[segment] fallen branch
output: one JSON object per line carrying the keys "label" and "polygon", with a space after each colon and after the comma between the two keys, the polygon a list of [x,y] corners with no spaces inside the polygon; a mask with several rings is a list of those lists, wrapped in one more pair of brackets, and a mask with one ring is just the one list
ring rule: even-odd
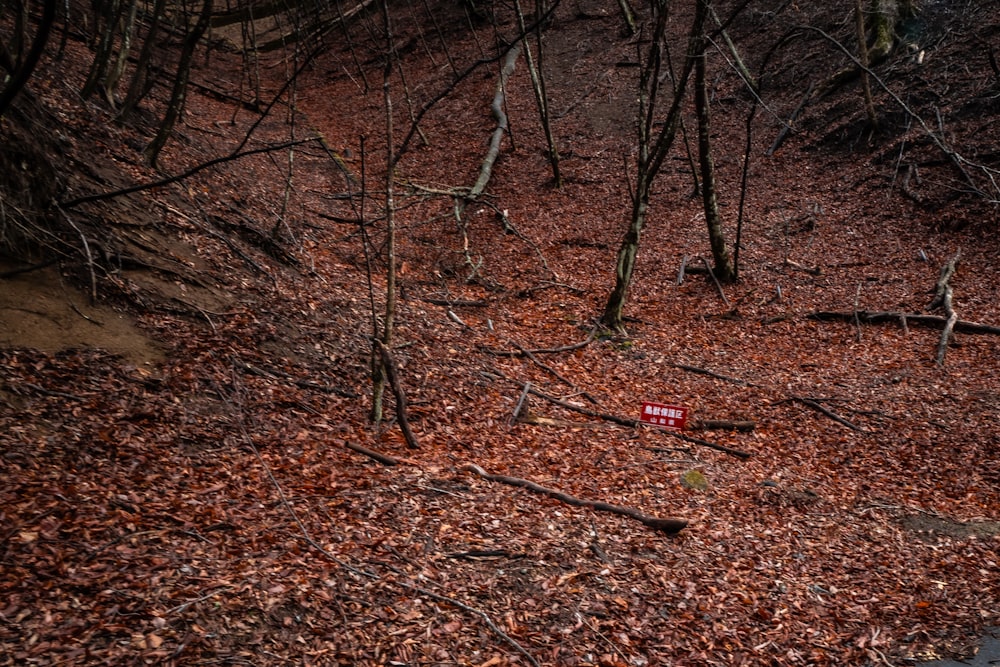
{"label": "fallen branch", "polygon": [[509,425],[512,426],[518,421],[521,411],[529,392],[531,384],[530,383],[526,383],[514,410],[511,417]]}
{"label": "fallen branch", "polygon": [[[303,389],[319,391],[349,398],[358,398],[357,393],[335,387],[297,378],[289,373],[275,369],[264,369],[237,358],[233,357],[232,362],[246,372],[266,379],[277,380],[283,379],[294,385]],[[186,306],[197,308],[178,299],[174,299]]]}
{"label": "fallen branch", "polygon": [[356,443],[350,442],[345,442],[345,446],[350,449],[366,456],[386,466],[393,466],[398,465],[401,461],[398,459],[389,455],[383,454],[364,447]]}
{"label": "fallen branch", "polygon": [[724,292],[722,287],[718,279],[715,275],[713,270],[711,269],[707,259],[703,257],[701,259],[704,264],[706,271],[711,278],[716,288],[719,295],[728,309],[732,306],[730,303]]}
{"label": "fallen branch", "polygon": [[856,431],[863,431],[865,430],[843,417],[823,406],[815,400],[796,396],[792,400],[799,402],[823,414],[831,419]]}
{"label": "fallen branch", "polygon": [[929,311],[943,306],[946,293],[949,287],[949,282],[951,278],[957,270],[957,264],[961,256],[960,249],[942,268],[940,272],[939,278],[935,286],[935,296],[928,308]]}
{"label": "fallen branch", "polygon": [[[855,315],[864,323],[904,322],[911,325],[916,324],[933,328],[942,328],[947,325],[947,318],[941,316],[906,313],[895,311],[864,311],[852,312],[818,311],[806,315],[808,319],[824,321],[844,321],[853,323]],[[965,333],[1000,335],[1000,326],[989,325],[963,320],[956,320],[953,326],[954,331]]]}
{"label": "fallen branch", "polygon": [[530,349],[522,349],[518,351],[514,351],[498,350],[484,346],[481,349],[485,352],[494,356],[502,356],[511,357],[526,356],[529,354],[553,354],[570,351],[574,351],[587,346],[594,340],[597,332],[596,328],[591,330],[586,339],[581,342],[554,348]]}
{"label": "fallen branch", "polygon": [[[639,420],[624,418],[619,416],[593,411],[546,394],[532,387],[528,389],[529,393],[570,410],[632,428],[636,428],[645,423]],[[708,441],[684,435],[675,431],[664,429],[660,429],[662,433],[695,444],[710,448],[744,459],[750,458],[751,454],[746,452]]]}
{"label": "fallen branch", "polygon": [[507,53],[503,62],[497,84],[494,98],[490,106],[492,114],[498,123],[492,135],[488,151],[483,160],[478,178],[468,194],[468,199],[473,200],[479,197],[484,190],[491,176],[493,166],[499,155],[500,146],[503,136],[508,132],[508,118],[503,108],[506,102],[505,94],[507,81],[514,68],[523,43],[519,41]]}
{"label": "fallen branch", "polygon": [[663,429],[659,429],[662,433],[682,440],[689,443],[695,444],[716,450],[745,460],[751,457],[751,453],[739,450],[691,436],[685,435],[677,431]]}
{"label": "fallen branch", "polygon": [[716,372],[701,368],[684,364],[674,363],[674,367],[694,373],[706,375],[718,379],[746,386],[756,387],[756,385],[741,379],[717,373]]}
{"label": "fallen branch", "polygon": [[589,393],[579,390],[573,382],[566,378],[556,370],[544,363],[531,351],[525,348],[514,340],[508,341],[521,352],[527,358],[536,365],[543,369],[574,390],[580,392],[587,400],[593,404],[597,404],[597,400],[592,397]]}
{"label": "fallen branch", "polygon": [[586,422],[545,417],[528,413],[519,416],[517,421],[520,423],[542,426],[565,427],[576,429],[595,429],[612,428],[614,427],[604,422]]}
{"label": "fallen branch", "polygon": [[599,501],[580,499],[557,490],[548,488],[526,479],[488,473],[476,464],[465,464],[462,469],[473,472],[487,480],[506,484],[527,489],[540,494],[548,496],[572,506],[583,507],[615,514],[633,519],[651,528],[670,534],[674,534],[685,528],[689,523],[685,520],[673,518],[662,519],[646,515],[634,509],[615,505]]}
{"label": "fallen branch", "polygon": [[742,432],[750,432],[754,430],[756,426],[755,422],[751,421],[715,420],[702,420],[694,423],[692,428],[696,430],[734,430]]}

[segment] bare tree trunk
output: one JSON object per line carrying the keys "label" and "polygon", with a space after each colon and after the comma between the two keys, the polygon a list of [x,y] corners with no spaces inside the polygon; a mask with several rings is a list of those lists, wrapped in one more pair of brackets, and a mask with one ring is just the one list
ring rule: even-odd
{"label": "bare tree trunk", "polygon": [[144,157],[150,165],[155,166],[159,155],[183,110],[192,61],[198,43],[208,28],[212,12],[213,0],[204,0],[201,13],[195,26],[186,36],[183,44],[177,73],[174,80],[174,85],[167,111],[156,136],[144,151]]}
{"label": "bare tree trunk", "polygon": [[111,2],[99,4],[96,8],[98,15],[104,14],[105,24],[100,34],[97,51],[80,94],[82,98],[87,99],[96,89],[99,83],[104,79],[114,48],[116,30],[122,11],[122,5],[121,0],[109,0]]}
{"label": "bare tree trunk", "polygon": [[137,13],[139,4],[138,0],[132,0],[127,16],[122,20],[121,41],[118,53],[114,65],[104,78],[103,83],[103,88],[106,100],[110,106],[115,107],[114,91],[123,74],[131,47]]}
{"label": "bare tree trunk", "polygon": [[[387,44],[385,57],[386,62],[383,74],[383,93],[385,109],[386,137],[387,150],[385,183],[386,187],[385,211],[386,219],[386,251],[387,255],[386,278],[386,297],[384,317],[381,334],[376,336],[385,350],[391,350],[392,344],[396,303],[396,269],[394,203],[393,194],[393,177],[396,160],[394,153],[393,113],[390,86],[395,50],[387,0],[383,0],[382,6]],[[382,420],[384,395],[386,380],[386,371],[384,358],[378,351],[379,344],[375,343],[373,351],[376,360],[373,369],[373,397],[371,413],[371,421],[377,425]]]}
{"label": "bare tree trunk", "polygon": [[[542,66],[543,62],[543,45],[541,33],[541,22],[536,27],[536,39],[538,50],[538,66],[535,65],[530,46],[527,42],[523,14],[519,0],[514,0],[519,29],[525,36],[525,52],[527,65],[532,83],[540,118],[545,135],[549,153],[549,161],[552,168],[555,187],[560,189],[562,184],[559,164],[560,160],[558,150],[552,133]],[[539,0],[536,9],[536,18],[540,19],[544,11]]]}
{"label": "bare tree trunk", "polygon": [[118,116],[119,121],[128,120],[137,105],[148,92],[147,80],[154,42],[159,29],[160,22],[165,8],[165,0],[156,0],[154,5],[147,35],[140,52],[130,84]]}
{"label": "bare tree trunk", "polygon": [[861,0],[855,0],[855,24],[858,42],[859,61],[861,65],[861,79],[866,111],[870,127],[873,131],[877,129],[877,119],[868,72],[869,64],[869,53],[867,43],[863,5]]}
{"label": "bare tree trunk", "polygon": [[632,277],[647,212],[652,185],[675,138],[680,124],[681,104],[694,63],[697,43],[695,37],[702,34],[705,12],[697,12],[689,41],[688,54],[681,74],[674,88],[671,106],[658,134],[653,138],[664,51],[664,36],[667,19],[666,5],[659,0],[652,0],[654,28],[647,57],[640,70],[639,111],[639,151],[636,188],[632,195],[632,213],[629,227],[624,236],[616,258],[615,285],[607,301],[601,321],[604,326],[614,330],[622,330],[623,311]]}
{"label": "bare tree trunk", "polygon": [[[698,133],[699,157],[701,169],[703,206],[714,263],[714,275],[721,282],[732,282],[734,275],[733,264],[729,254],[718,208],[714,164],[711,154],[710,127],[710,107],[705,74],[706,66],[706,39],[703,32],[698,41],[695,69],[695,103],[698,120]],[[696,13],[703,14],[707,13],[709,0],[696,0],[697,4]],[[704,17],[695,20],[704,26]]]}

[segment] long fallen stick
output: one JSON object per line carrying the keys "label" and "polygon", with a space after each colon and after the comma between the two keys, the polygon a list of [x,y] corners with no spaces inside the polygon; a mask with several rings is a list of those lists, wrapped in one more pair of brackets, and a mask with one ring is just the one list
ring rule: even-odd
{"label": "long fallen stick", "polygon": [[631,518],[651,528],[673,535],[689,525],[686,520],[674,518],[663,519],[646,515],[634,509],[615,505],[600,501],[580,499],[557,490],[548,488],[526,479],[488,473],[478,465],[468,463],[461,468],[470,471],[488,480],[527,489],[553,498],[569,505],[589,508],[594,510],[607,512]]}
{"label": "long fallen stick", "polygon": [[[534,387],[529,387],[528,392],[533,395],[570,410],[632,428],[636,428],[644,424],[639,420],[626,418],[610,414],[597,412],[568,402],[542,392]],[[681,439],[687,442],[711,448],[746,460],[751,457],[750,453],[736,449],[669,430],[661,429],[664,434]]]}

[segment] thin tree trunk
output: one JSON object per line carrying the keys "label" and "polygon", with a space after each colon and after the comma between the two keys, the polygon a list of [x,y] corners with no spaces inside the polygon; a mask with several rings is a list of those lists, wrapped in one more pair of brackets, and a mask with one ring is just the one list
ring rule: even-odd
{"label": "thin tree trunk", "polygon": [[[553,177],[556,188],[561,188],[562,183],[559,164],[560,160],[558,150],[553,137],[548,109],[548,103],[542,68],[543,55],[543,48],[540,22],[536,27],[536,40],[538,48],[538,64],[536,68],[530,46],[527,42],[523,14],[519,0],[514,0],[519,29],[524,36],[526,61],[548,148],[549,160],[553,173]],[[536,17],[541,17],[543,10],[539,1],[536,11]]]}
{"label": "thin tree trunk", "polygon": [[[714,164],[711,154],[710,125],[710,106],[706,80],[706,39],[702,33],[696,55],[695,74],[695,103],[699,126],[698,131],[699,156],[701,169],[703,206],[714,263],[714,275],[720,282],[731,282],[733,278],[733,265],[728,250],[718,208]],[[697,0],[697,13],[706,13],[708,8],[708,0]]]}
{"label": "thin tree trunk", "polygon": [[196,24],[186,37],[184,41],[170,102],[167,111],[156,136],[144,151],[144,158],[150,165],[155,166],[159,155],[183,110],[192,61],[198,43],[208,28],[212,12],[213,0],[204,0],[202,11]]}
{"label": "thin tree trunk", "polygon": [[864,13],[862,0],[855,0],[855,25],[858,42],[858,53],[861,66],[861,79],[866,111],[870,127],[873,131],[877,129],[877,119],[868,71],[869,65],[869,53],[866,34]]}
{"label": "thin tree trunk", "polygon": [[639,150],[636,189],[632,195],[633,203],[631,220],[617,255],[615,285],[607,301],[601,321],[606,328],[621,331],[623,311],[634,269],[643,227],[645,223],[652,185],[674,141],[680,124],[681,104],[694,63],[696,36],[703,34],[704,12],[697,12],[689,40],[688,53],[683,70],[674,88],[672,103],[658,135],[653,141],[653,131],[659,88],[667,17],[666,8],[654,4],[655,24],[647,58],[641,69],[639,92]]}
{"label": "thin tree trunk", "polygon": [[104,78],[114,50],[115,33],[122,11],[121,0],[111,0],[109,4],[97,7],[98,14],[104,13],[106,22],[102,31],[95,56],[80,94],[83,99],[87,99],[96,90],[97,86]]}
{"label": "thin tree trunk", "polygon": [[[385,120],[387,149],[385,182],[386,186],[385,212],[386,218],[386,251],[387,255],[385,312],[380,341],[386,350],[391,351],[396,303],[396,277],[395,232],[393,186],[393,176],[395,161],[393,145],[394,138],[393,127],[393,114],[390,84],[395,51],[387,0],[383,0],[382,6],[387,44],[386,51],[386,63],[383,74],[383,93],[385,108]],[[370,419],[377,425],[382,420],[384,395],[386,380],[386,370],[383,357],[378,352],[378,342],[374,351],[376,361],[373,371],[373,399]]]}
{"label": "thin tree trunk", "polygon": [[165,0],[156,0],[153,10],[147,35],[140,52],[130,84],[118,116],[119,121],[125,121],[131,116],[135,108],[148,91],[146,84],[147,80],[154,42],[158,32],[161,20],[165,7]]}
{"label": "thin tree trunk", "polygon": [[131,46],[135,23],[139,4],[139,0],[132,0],[127,16],[122,22],[121,41],[117,57],[113,66],[104,79],[103,86],[105,97],[110,106],[115,107],[114,92],[116,87],[124,72]]}

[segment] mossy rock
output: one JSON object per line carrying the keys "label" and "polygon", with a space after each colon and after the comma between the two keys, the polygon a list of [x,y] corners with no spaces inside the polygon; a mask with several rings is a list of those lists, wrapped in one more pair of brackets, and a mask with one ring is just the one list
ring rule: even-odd
{"label": "mossy rock", "polygon": [[706,491],[708,487],[708,482],[704,474],[697,470],[692,469],[682,474],[680,480],[683,487],[697,491]]}

